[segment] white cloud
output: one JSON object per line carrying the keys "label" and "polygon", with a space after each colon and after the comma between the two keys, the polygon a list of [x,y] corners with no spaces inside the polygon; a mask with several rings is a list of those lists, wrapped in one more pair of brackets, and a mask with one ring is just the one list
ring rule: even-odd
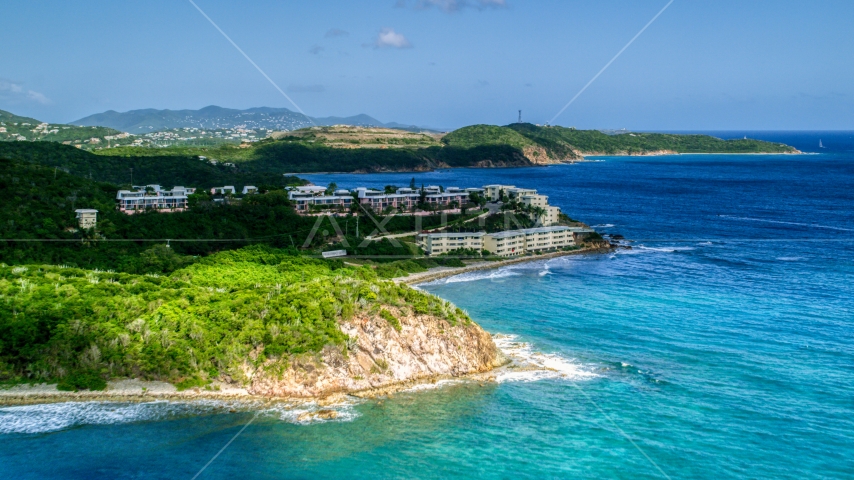
{"label": "white cloud", "polygon": [[[414,0],[413,8],[420,10],[428,9],[435,7],[446,12],[456,12],[467,8],[471,8],[479,10],[484,10],[494,8],[503,8],[508,6],[506,0]],[[406,0],[399,0],[395,6],[407,8],[408,4]]]}
{"label": "white cloud", "polygon": [[396,32],[391,28],[384,28],[378,35],[374,44],[375,48],[383,48],[387,47],[398,48],[410,48],[413,46],[404,35]]}
{"label": "white cloud", "polygon": [[27,100],[36,102],[43,105],[47,105],[52,103],[51,100],[41,93],[32,90],[26,89],[19,84],[11,81],[0,78],[0,98],[11,101],[18,100]]}

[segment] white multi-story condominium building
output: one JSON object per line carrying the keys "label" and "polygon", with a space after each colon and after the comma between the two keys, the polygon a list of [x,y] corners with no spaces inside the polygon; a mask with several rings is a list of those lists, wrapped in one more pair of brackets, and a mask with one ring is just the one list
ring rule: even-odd
{"label": "white multi-story condominium building", "polygon": [[97,222],[97,216],[98,210],[94,209],[76,209],[75,212],[79,227],[83,229],[87,229],[95,227]]}
{"label": "white multi-story condominium building", "polygon": [[136,190],[118,190],[116,198],[118,204],[118,208],[122,213],[130,214],[147,210],[165,211],[169,212],[182,211],[187,208],[187,197],[195,192],[195,188],[187,188],[180,186],[173,187],[172,190],[163,190],[160,185],[147,185],[143,187],[135,186]]}
{"label": "white multi-story condominium building", "polygon": [[242,190],[242,195],[253,194],[257,193],[258,192],[258,188],[254,186],[244,186]]}
{"label": "white multi-story condominium building", "polygon": [[356,191],[360,204],[377,212],[381,212],[388,208],[401,208],[409,210],[414,209],[418,203],[420,198],[419,193],[410,193],[410,189],[398,189],[398,193],[391,194],[387,194],[381,191],[359,187]]}
{"label": "white multi-story condominium building", "polygon": [[534,193],[532,194],[528,193],[519,197],[520,202],[524,205],[545,208],[548,206],[548,198],[547,196]]}
{"label": "white multi-story condominium building", "polygon": [[522,255],[526,253],[574,246],[575,242],[570,227],[562,226],[553,226],[498,232],[485,235],[483,241],[484,249],[497,256],[511,256]]}
{"label": "white multi-story condominium building", "polygon": [[493,202],[498,201],[500,197],[500,193],[504,190],[505,194],[507,190],[517,188],[511,185],[506,185],[494,184],[492,185],[487,185],[483,187],[483,192],[486,199]]}
{"label": "white multi-story condominium building", "polygon": [[291,191],[302,193],[307,193],[315,195],[321,195],[325,193],[328,188],[320,186],[312,185],[307,186],[302,186],[292,187]]}
{"label": "white multi-story condominium building", "polygon": [[425,201],[428,205],[446,206],[455,203],[458,208],[468,201],[468,194],[464,192],[447,192],[443,193],[426,194]]}
{"label": "white multi-story condominium building", "polygon": [[550,226],[559,222],[559,216],[561,212],[559,207],[550,206],[548,203],[548,197],[540,194],[526,194],[518,198],[523,205],[542,208],[545,211],[536,219],[544,226]]}
{"label": "white multi-story condominium building", "polygon": [[506,195],[511,199],[519,199],[524,196],[529,195],[537,195],[537,190],[528,188],[517,188],[513,187],[515,188],[510,188],[505,190]]}
{"label": "white multi-story condominium building", "polygon": [[289,195],[298,213],[309,213],[315,210],[348,210],[354,200],[352,196],[346,195],[322,195],[318,196],[310,195]]}
{"label": "white multi-story condominium building", "polygon": [[539,220],[545,226],[550,226],[555,224],[559,222],[560,220],[561,209],[559,207],[551,206],[547,206],[544,213]]}
{"label": "white multi-story condominium building", "polygon": [[[411,194],[413,189],[398,189],[397,193],[389,194],[376,190],[359,187],[356,191],[360,204],[379,212],[383,211],[389,207],[410,210],[415,209],[421,200],[420,189]],[[459,207],[467,202],[468,195],[465,191],[439,193],[439,187],[424,187],[425,194],[424,201],[426,205],[443,206],[448,206],[455,202]]]}
{"label": "white multi-story condominium building", "polygon": [[459,233],[447,232],[442,232],[438,233],[431,233],[421,234],[416,237],[416,244],[423,249],[427,255],[437,255],[460,249],[472,249],[480,252],[483,248],[483,239],[486,234],[483,232],[463,232]]}
{"label": "white multi-story condominium building", "polygon": [[525,235],[522,230],[509,230],[485,235],[484,240],[484,249],[497,256],[511,256],[522,255],[526,252],[525,247]]}

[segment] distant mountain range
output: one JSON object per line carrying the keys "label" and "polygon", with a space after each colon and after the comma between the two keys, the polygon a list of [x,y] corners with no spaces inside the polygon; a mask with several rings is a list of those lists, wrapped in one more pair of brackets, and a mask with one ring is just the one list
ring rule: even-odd
{"label": "distant mountain range", "polygon": [[[166,110],[146,109],[117,112],[112,110],[80,119],[70,124],[82,126],[104,126],[135,134],[146,133],[176,128],[199,128],[210,129],[233,128],[241,126],[252,129],[283,130],[293,130],[312,126],[311,122],[303,115],[285,108],[260,107],[243,110],[231,109],[215,106],[209,106],[198,110]],[[316,117],[312,119],[317,126],[327,126],[341,124],[357,126],[366,126],[392,128],[413,131],[435,131],[429,128],[400,124],[395,122],[384,123],[366,114],[347,117]]]}

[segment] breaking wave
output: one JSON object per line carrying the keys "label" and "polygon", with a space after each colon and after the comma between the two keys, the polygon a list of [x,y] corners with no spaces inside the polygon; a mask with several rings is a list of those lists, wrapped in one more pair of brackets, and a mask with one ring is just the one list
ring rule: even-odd
{"label": "breaking wave", "polygon": [[422,285],[436,285],[458,283],[482,280],[494,280],[521,275],[510,268],[501,268],[496,270],[487,270],[470,272],[425,283]]}
{"label": "breaking wave", "polygon": [[517,335],[507,335],[499,334],[494,336],[495,345],[508,357],[513,360],[513,366],[502,369],[496,376],[496,380],[500,383],[505,382],[527,382],[548,379],[582,380],[597,377],[597,375],[584,369],[582,365],[571,359],[567,359],[559,354],[535,352],[531,344],[519,341]]}
{"label": "breaking wave", "polygon": [[[48,433],[86,425],[109,425],[153,421],[158,421],[191,416],[255,412],[259,412],[262,416],[274,418],[286,422],[303,424],[330,421],[351,421],[359,415],[354,411],[355,402],[345,401],[336,404],[320,406],[313,403],[295,405],[291,404],[265,404],[258,402],[224,401],[215,400],[198,400],[182,402],[160,401],[137,403],[103,402],[68,402],[8,407],[0,408],[0,434],[33,434]],[[335,419],[324,419],[309,414],[321,410],[335,410]]]}

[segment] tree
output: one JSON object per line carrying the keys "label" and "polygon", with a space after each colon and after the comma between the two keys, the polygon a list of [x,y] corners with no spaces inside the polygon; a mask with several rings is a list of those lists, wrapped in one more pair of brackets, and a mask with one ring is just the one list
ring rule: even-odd
{"label": "tree", "polygon": [[409,188],[413,190],[417,189],[416,188],[415,178],[413,176],[410,182]]}
{"label": "tree", "polygon": [[334,182],[330,182],[325,192],[326,195],[332,195],[338,188],[337,184]]}

